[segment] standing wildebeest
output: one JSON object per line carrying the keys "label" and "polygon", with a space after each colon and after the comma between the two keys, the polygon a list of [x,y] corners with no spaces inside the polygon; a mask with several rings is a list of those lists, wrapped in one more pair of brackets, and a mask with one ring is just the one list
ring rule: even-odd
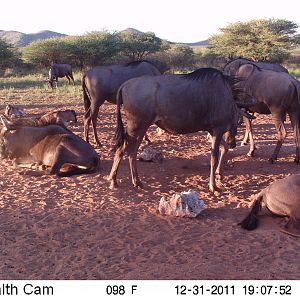
{"label": "standing wildebeest", "polygon": [[[50,174],[55,174],[62,177],[94,172],[98,169],[100,162],[98,155],[90,145],[82,139],[63,127],[58,125],[52,125],[39,127],[31,126],[17,126],[2,115],[1,119],[3,127],[0,133],[0,154],[1,158],[10,158],[15,159],[15,163],[20,164],[39,164],[50,167]],[[68,168],[66,171],[60,169]]]}
{"label": "standing wildebeest", "polygon": [[[263,114],[271,114],[278,134],[276,147],[272,155],[269,160],[273,163],[277,158],[281,146],[286,136],[286,131],[284,125],[287,113],[289,114],[293,128],[296,147],[296,155],[295,162],[299,164],[299,152],[300,134],[299,130],[300,110],[299,95],[297,85],[295,79],[288,74],[283,72],[276,72],[269,70],[262,69],[252,64],[242,64],[234,75],[240,78],[244,78],[237,85],[239,88],[244,89],[257,100],[256,104],[248,107],[248,110]],[[254,143],[252,135],[250,135],[250,149],[248,155],[251,156],[254,154]]]}
{"label": "standing wildebeest", "polygon": [[71,65],[67,64],[61,64],[51,63],[51,66],[49,70],[49,79],[48,81],[51,87],[53,88],[54,86],[54,82],[56,82],[56,86],[57,86],[58,78],[68,77],[67,78],[70,85],[72,79],[73,85],[75,84],[73,76],[72,69]]}
{"label": "standing wildebeest", "polygon": [[145,75],[160,75],[159,70],[152,64],[146,61],[138,61],[129,63],[117,65],[99,66],[89,70],[82,76],[82,84],[84,100],[85,113],[84,120],[84,138],[88,143],[89,128],[91,121],[92,124],[95,141],[98,146],[101,146],[96,130],[98,113],[100,107],[104,102],[106,100],[111,103],[115,104],[117,92],[120,85],[129,79]]}
{"label": "standing wildebeest", "polygon": [[263,202],[269,211],[274,214],[280,216],[288,216],[289,219],[285,226],[285,230],[286,228],[288,233],[294,234],[295,229],[299,237],[300,231],[300,174],[295,174],[279,180],[274,182],[266,188],[261,191],[256,197],[252,205],[251,211],[248,215],[243,221],[239,223],[244,229],[250,230],[254,230],[258,225],[258,220],[257,215],[260,210]]}
{"label": "standing wildebeest", "polygon": [[[119,88],[117,99],[117,112],[116,151],[114,161],[109,178],[112,189],[117,185],[116,178],[118,168],[124,152],[127,151],[131,172],[132,182],[135,187],[141,187],[142,185],[138,175],[136,163],[137,150],[149,126],[153,123],[168,132],[178,134],[183,134],[201,131],[207,131],[212,135],[211,168],[209,187],[213,193],[216,189],[216,174],[221,172],[222,158],[218,159],[220,141],[224,133],[230,132],[226,139],[229,144],[234,144],[238,118],[238,109],[233,96],[232,79],[216,69],[208,68],[197,70],[189,74],[152,76],[145,76],[128,80]],[[126,132],[124,129],[120,111],[123,104],[127,122]]]}
{"label": "standing wildebeest", "polygon": [[241,58],[228,62],[224,67],[223,72],[226,75],[235,75],[240,67],[245,64],[249,64],[249,63],[257,66],[261,69],[269,70],[277,72],[282,72],[289,73],[288,70],[279,64],[275,63],[266,62],[258,61],[259,62]]}
{"label": "standing wildebeest", "polygon": [[[224,66],[223,73],[230,76],[236,76],[237,73],[240,67],[245,64],[252,64],[257,66],[261,69],[270,70],[276,72],[282,72],[289,73],[287,69],[280,65],[281,64],[259,61],[254,61],[242,58],[240,58],[229,62]],[[249,118],[243,117],[243,120],[245,124],[245,134],[241,145],[246,145],[249,138],[250,142],[250,150],[247,155],[251,157],[254,153],[254,149],[255,149],[252,131],[252,123]],[[253,113],[267,114],[271,114],[269,108],[263,103],[261,103],[255,107],[250,108],[247,110]]]}

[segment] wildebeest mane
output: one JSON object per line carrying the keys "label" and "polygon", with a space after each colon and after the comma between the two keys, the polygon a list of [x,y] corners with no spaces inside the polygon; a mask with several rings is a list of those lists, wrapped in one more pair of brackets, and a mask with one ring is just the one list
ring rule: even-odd
{"label": "wildebeest mane", "polygon": [[153,65],[150,61],[144,60],[137,60],[139,61],[134,61],[126,63],[125,66],[130,66],[135,67],[144,62],[148,63],[152,65]]}
{"label": "wildebeest mane", "polygon": [[201,68],[187,74],[182,74],[183,77],[189,80],[196,80],[213,79],[219,76],[223,76],[222,72],[216,69],[212,68]]}

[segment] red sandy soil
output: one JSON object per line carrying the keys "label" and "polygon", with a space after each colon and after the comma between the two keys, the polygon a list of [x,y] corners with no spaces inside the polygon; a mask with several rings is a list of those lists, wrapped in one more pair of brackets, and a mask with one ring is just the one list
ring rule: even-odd
{"label": "red sandy soil", "polygon": [[[182,136],[157,135],[153,125],[148,133],[153,142],[153,147],[163,152],[164,158],[163,163],[138,162],[139,173],[144,184],[144,190],[136,190],[131,185],[128,162],[123,160],[118,175],[119,188],[111,191],[106,179],[110,171],[113,156],[110,151],[115,127],[115,105],[104,104],[100,113],[98,131],[104,147],[98,150],[102,164],[100,173],[63,178],[47,175],[38,176],[22,175],[22,169],[13,167],[11,161],[0,161],[0,218],[0,279],[280,279],[300,279],[300,240],[280,231],[286,220],[273,216],[263,210],[258,229],[251,232],[241,229],[237,224],[248,213],[254,194],[277,179],[299,172],[300,167],[293,162],[295,150],[291,130],[288,123],[288,135],[276,164],[271,164],[267,161],[275,146],[275,130],[268,116],[258,117],[254,124],[257,152],[253,158],[245,157],[249,147],[241,147],[229,153],[229,159],[234,162],[225,167],[221,195],[211,195],[208,191],[209,167],[207,156],[210,147],[204,132]],[[175,192],[187,191],[189,189],[197,190],[204,201],[206,209],[195,219],[161,216],[157,211],[159,200],[163,195],[168,196]],[[74,132],[82,136],[83,107],[79,105],[68,107],[79,112],[79,123],[71,127]],[[24,107],[31,115],[48,111],[46,106]],[[241,140],[243,127],[237,136]]]}

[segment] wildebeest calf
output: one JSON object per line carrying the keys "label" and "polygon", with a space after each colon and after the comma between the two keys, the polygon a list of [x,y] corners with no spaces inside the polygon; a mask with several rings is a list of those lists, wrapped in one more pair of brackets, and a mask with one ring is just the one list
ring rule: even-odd
{"label": "wildebeest calf", "polygon": [[[10,158],[15,159],[16,163],[39,164],[45,166],[50,167],[50,174],[55,174],[59,176],[69,176],[77,174],[88,173],[94,172],[99,168],[100,160],[94,149],[86,142],[64,127],[57,125],[51,125],[39,127],[31,126],[16,126],[2,115],[1,119],[3,126],[0,135],[0,158]],[[67,171],[62,171],[61,168],[67,167]]]}

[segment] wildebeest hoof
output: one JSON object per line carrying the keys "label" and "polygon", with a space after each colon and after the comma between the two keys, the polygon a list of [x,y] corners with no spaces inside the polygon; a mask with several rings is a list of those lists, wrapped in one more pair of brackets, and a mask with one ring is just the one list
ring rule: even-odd
{"label": "wildebeest hoof", "polygon": [[142,182],[139,181],[133,184],[135,188],[139,189],[143,189],[143,185]]}
{"label": "wildebeest hoof", "polygon": [[254,151],[251,151],[247,153],[248,158],[249,157],[253,157],[254,155]]}
{"label": "wildebeest hoof", "polygon": [[242,141],[241,144],[241,146],[244,146],[248,144],[246,141]]}
{"label": "wildebeest hoof", "polygon": [[112,180],[110,184],[109,189],[113,190],[117,188],[118,187],[117,182]]}
{"label": "wildebeest hoof", "polygon": [[222,181],[223,175],[219,173],[220,174],[216,174],[216,180],[220,181],[221,179]]}
{"label": "wildebeest hoof", "polygon": [[276,160],[275,158],[271,157],[270,159],[269,157],[269,162],[272,164],[274,164]]}

